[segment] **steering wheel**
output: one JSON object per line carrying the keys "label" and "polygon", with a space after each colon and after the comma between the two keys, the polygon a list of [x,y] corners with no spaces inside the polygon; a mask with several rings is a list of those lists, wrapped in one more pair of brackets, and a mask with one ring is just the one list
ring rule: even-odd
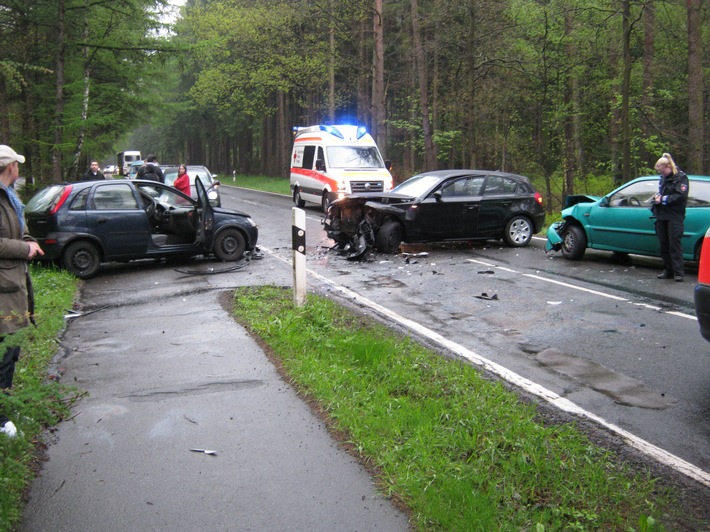
{"label": "steering wheel", "polygon": [[641,204],[640,200],[635,197],[631,196],[633,197],[629,197],[627,201],[629,206],[641,206]]}
{"label": "steering wheel", "polygon": [[166,215],[168,215],[167,211],[164,206],[157,202],[155,202],[155,209],[153,213],[153,218],[156,223],[160,223],[165,221]]}
{"label": "steering wheel", "polygon": [[150,219],[154,217],[156,210],[156,202],[151,198],[147,196],[143,196],[146,200],[146,204],[144,208],[147,218]]}

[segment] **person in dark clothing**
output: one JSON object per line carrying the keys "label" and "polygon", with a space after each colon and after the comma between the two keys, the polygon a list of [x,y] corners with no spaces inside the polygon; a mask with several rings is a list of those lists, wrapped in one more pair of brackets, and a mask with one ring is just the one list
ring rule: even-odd
{"label": "person in dark clothing", "polygon": [[[0,389],[4,392],[12,387],[15,368],[21,349],[14,343],[11,335],[29,324],[33,317],[33,300],[31,283],[28,270],[28,262],[38,255],[44,254],[37,242],[29,235],[24,218],[24,206],[12,187],[19,176],[19,163],[24,163],[25,157],[16,153],[13,149],[5,145],[0,145],[0,357]],[[4,412],[0,412],[0,433],[10,438],[17,436],[17,428]]]}
{"label": "person in dark clothing", "polygon": [[136,175],[136,179],[143,179],[157,181],[161,183],[165,183],[165,177],[156,160],[155,155],[149,155],[146,160],[146,164],[139,169]]}
{"label": "person in dark clothing", "polygon": [[90,167],[87,172],[82,175],[81,181],[104,180],[105,178],[104,174],[100,171],[99,167],[99,163],[97,161],[93,161],[90,163]]}
{"label": "person in dark clothing", "polygon": [[656,218],[655,226],[664,268],[663,272],[658,275],[658,279],[669,279],[673,278],[678,282],[682,282],[684,277],[684,268],[682,252],[682,240],[684,228],[684,221],[689,189],[689,182],[686,174],[677,167],[670,154],[666,153],[656,162],[655,168],[660,174],[658,193],[653,198],[653,203],[651,209]]}

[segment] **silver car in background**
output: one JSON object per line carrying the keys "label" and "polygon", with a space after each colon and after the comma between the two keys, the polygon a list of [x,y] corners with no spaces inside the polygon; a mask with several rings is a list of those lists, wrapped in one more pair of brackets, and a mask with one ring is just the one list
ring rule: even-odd
{"label": "silver car in background", "polygon": [[[191,197],[196,198],[195,180],[198,176],[207,190],[207,194],[211,205],[221,207],[221,198],[219,190],[220,182],[216,179],[216,174],[212,174],[204,165],[186,165],[186,167],[190,182],[190,193]],[[167,167],[160,165],[165,177],[165,185],[172,186],[177,177],[178,170],[178,166],[171,166]]]}

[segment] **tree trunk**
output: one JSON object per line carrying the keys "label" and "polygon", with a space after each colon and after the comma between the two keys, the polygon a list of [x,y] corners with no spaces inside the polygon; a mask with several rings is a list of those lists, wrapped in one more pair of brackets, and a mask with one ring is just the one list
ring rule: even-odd
{"label": "tree trunk", "polygon": [[[655,22],[655,9],[654,0],[647,0],[644,10],[644,16],[643,20],[644,30],[644,48],[643,61],[641,107],[641,123],[640,125],[642,136],[647,139],[653,135],[653,124],[654,120],[653,111],[653,91],[654,69]],[[641,151],[640,155],[641,159],[649,165],[654,165],[653,153],[652,155],[643,143],[640,147]]]}
{"label": "tree trunk", "polygon": [[701,0],[686,0],[687,10],[688,50],[688,138],[687,171],[691,173],[700,174],[704,173],[703,163],[704,153],[704,120],[703,97],[703,57],[701,15]]}
{"label": "tree trunk", "polygon": [[411,0],[412,35],[415,58],[415,62],[418,78],[420,97],[420,101],[424,147],[424,170],[436,170],[436,155],[432,137],[433,133],[431,128],[428,86],[428,75],[426,59],[420,32],[419,21],[418,0]]}
{"label": "tree trunk", "polygon": [[55,60],[55,103],[54,120],[53,145],[51,149],[52,169],[52,182],[57,183],[62,182],[62,158],[61,153],[63,137],[64,87],[65,80],[64,73],[66,46],[65,41],[65,4],[64,0],[58,0],[57,18],[57,50]]}
{"label": "tree trunk", "polygon": [[623,73],[621,91],[621,100],[622,104],[620,117],[621,123],[622,163],[621,174],[622,182],[626,182],[630,180],[631,176],[631,137],[630,114],[629,110],[630,106],[630,93],[632,62],[631,49],[631,25],[630,0],[622,0],[622,28],[623,50],[622,54],[623,60]]}
{"label": "tree trunk", "polygon": [[386,156],[385,119],[386,119],[385,104],[384,77],[384,44],[383,9],[383,0],[375,0],[374,4],[373,27],[374,40],[373,63],[373,86],[372,95],[373,119],[370,127],[371,133],[385,158]]}
{"label": "tree trunk", "polygon": [[[575,75],[573,70],[570,70],[565,81],[564,101],[565,105],[564,140],[564,161],[563,165],[564,177],[564,186],[563,195],[571,195],[575,193],[575,178],[577,171],[577,159],[575,155],[576,142],[575,135],[575,117],[576,113],[575,98]],[[571,9],[566,9],[565,14],[564,29],[566,42],[565,46],[567,57],[571,58],[576,57],[576,50],[572,38],[572,28],[573,22]]]}
{"label": "tree trunk", "polygon": [[[86,131],[86,122],[88,118],[88,111],[90,96],[90,84],[91,66],[90,55],[88,46],[84,46],[83,51],[84,68],[83,71],[83,94],[80,118],[81,123],[80,127],[73,161],[68,172],[68,178],[70,181],[76,179],[81,170],[80,166],[83,147]],[[86,44],[89,40],[89,10],[87,5],[84,15],[83,39]]]}

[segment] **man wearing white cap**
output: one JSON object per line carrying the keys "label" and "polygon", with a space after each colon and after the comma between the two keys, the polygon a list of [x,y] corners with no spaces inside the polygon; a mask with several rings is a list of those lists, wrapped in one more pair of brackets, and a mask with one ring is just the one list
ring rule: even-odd
{"label": "man wearing white cap", "polygon": [[[20,354],[20,347],[13,344],[9,335],[28,325],[34,309],[31,283],[28,271],[28,262],[38,254],[44,254],[38,244],[28,233],[24,219],[24,206],[14,190],[13,186],[19,175],[19,164],[25,162],[25,157],[17,153],[7,145],[0,145],[0,356],[0,389],[6,390],[12,387],[15,366]],[[0,412],[0,433],[10,437],[16,436],[17,428],[4,412]]]}

